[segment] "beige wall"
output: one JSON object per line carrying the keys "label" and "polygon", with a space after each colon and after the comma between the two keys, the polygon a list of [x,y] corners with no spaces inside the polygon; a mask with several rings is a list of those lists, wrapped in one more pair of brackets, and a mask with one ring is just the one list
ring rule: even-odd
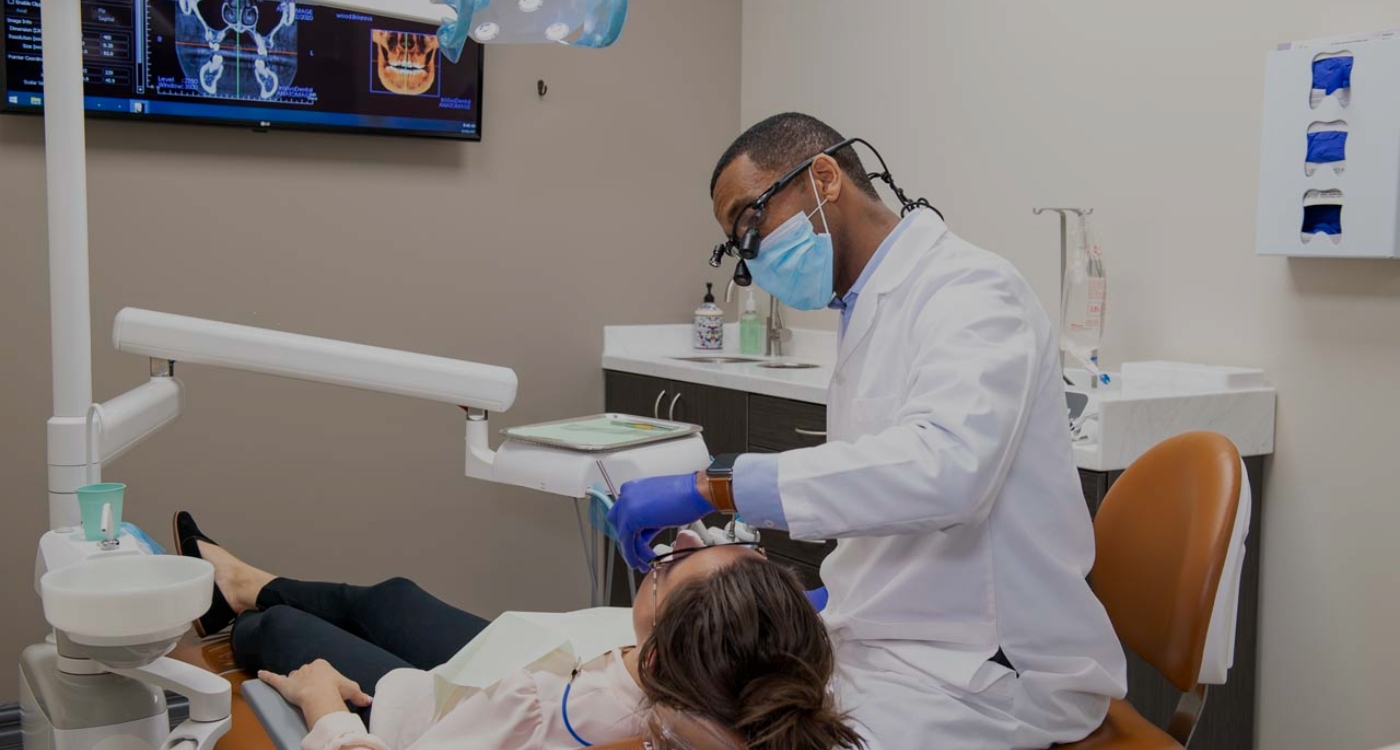
{"label": "beige wall", "polygon": [[[928,0],[750,0],[744,3],[743,125],[785,108],[809,111],[879,146],[904,188],[944,208],[955,231],[1014,260],[1045,300],[1057,300],[1057,225],[1051,217],[1032,217],[1033,205],[1094,205],[1112,283],[1105,356],[1111,365],[1126,359],[1166,358],[1263,367],[1279,390],[1277,452],[1268,475],[1264,519],[1260,747],[1269,750],[1357,750],[1400,741],[1399,569],[1394,532],[1400,525],[1400,467],[1395,458],[1400,409],[1394,382],[1400,367],[1400,263],[1255,258],[1253,240],[1264,57],[1277,41],[1400,26],[1400,10],[1392,0],[1255,0],[1148,3],[1116,1]],[[827,314],[797,320],[829,325]]]}
{"label": "beige wall", "polygon": [[[142,381],[147,363],[110,350],[110,326],[115,311],[129,305],[345,339],[509,366],[521,377],[517,407],[497,418],[499,426],[599,411],[603,401],[599,362],[604,324],[683,321],[702,296],[713,229],[705,190],[713,161],[737,131],[739,0],[634,2],[627,30],[617,47],[599,53],[538,46],[492,48],[486,55],[484,143],[469,145],[421,140],[101,122],[89,127],[94,342],[97,398],[106,399]],[[491,616],[504,609],[559,609],[587,605],[587,589],[573,513],[564,499],[464,479],[461,414],[455,409],[403,399],[190,366],[179,371],[189,390],[182,420],[109,468],[106,477],[129,483],[128,516],[165,541],[174,509],[191,508],[213,537],[277,573],[365,582],[394,574],[413,577],[452,602]],[[0,210],[4,271],[0,275],[0,337],[5,387],[0,390],[0,476],[9,544],[0,545],[0,670],[44,631],[31,577],[36,540],[45,527],[44,423],[51,412],[41,120],[0,117]],[[16,697],[13,679],[2,677],[0,702]],[[550,84],[543,101],[534,93],[538,77]]]}

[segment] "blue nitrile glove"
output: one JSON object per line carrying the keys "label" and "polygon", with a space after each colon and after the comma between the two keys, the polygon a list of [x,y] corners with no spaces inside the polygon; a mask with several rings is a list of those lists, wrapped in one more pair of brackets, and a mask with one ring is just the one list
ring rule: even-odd
{"label": "blue nitrile glove", "polygon": [[608,514],[608,522],[616,529],[618,543],[627,564],[638,571],[645,570],[649,562],[656,556],[650,545],[653,538],[663,529],[687,525],[716,510],[698,491],[695,474],[679,475],[649,478],[625,483],[620,490],[619,497]]}
{"label": "blue nitrile glove", "polygon": [[827,588],[823,587],[805,592],[807,597],[817,611],[820,612],[824,610],[828,602],[829,596]]}

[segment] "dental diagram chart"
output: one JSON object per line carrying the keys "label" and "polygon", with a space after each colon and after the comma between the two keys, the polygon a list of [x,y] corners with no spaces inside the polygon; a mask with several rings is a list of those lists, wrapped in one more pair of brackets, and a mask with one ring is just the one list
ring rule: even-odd
{"label": "dental diagram chart", "polygon": [[1400,31],[1385,32],[1281,44],[1267,62],[1256,240],[1256,252],[1261,255],[1350,258],[1400,258],[1400,95]]}
{"label": "dental diagram chart", "polygon": [[[249,105],[262,108],[262,119],[277,121],[289,113],[309,125],[412,127],[469,136],[477,133],[479,63],[472,55],[459,64],[446,63],[435,26],[344,9],[282,0],[73,0],[81,3],[87,108],[150,116],[249,119]],[[12,108],[43,105],[40,0],[5,0],[7,104]]]}

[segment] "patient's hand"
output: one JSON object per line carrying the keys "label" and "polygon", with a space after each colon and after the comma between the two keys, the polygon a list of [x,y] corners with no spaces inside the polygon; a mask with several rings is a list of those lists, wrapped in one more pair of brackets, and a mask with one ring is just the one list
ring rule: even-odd
{"label": "patient's hand", "polygon": [[360,686],[340,673],[325,660],[318,660],[284,676],[265,671],[259,672],[258,677],[278,691],[288,702],[302,709],[309,727],[313,728],[319,720],[327,714],[345,711],[346,702],[361,708],[368,708],[372,703],[372,698],[361,690]]}

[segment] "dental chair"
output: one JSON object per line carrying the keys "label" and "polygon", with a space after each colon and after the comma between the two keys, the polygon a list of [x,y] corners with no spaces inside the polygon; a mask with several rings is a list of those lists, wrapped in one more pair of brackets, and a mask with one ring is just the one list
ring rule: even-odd
{"label": "dental chair", "polygon": [[[1145,453],[1122,474],[1105,497],[1093,524],[1098,555],[1089,579],[1122,642],[1184,693],[1165,732],[1144,718],[1127,701],[1113,700],[1104,723],[1084,740],[1059,747],[1063,750],[1181,750],[1187,746],[1205,703],[1207,684],[1222,684],[1233,657],[1234,625],[1251,503],[1250,491],[1239,452],[1225,436],[1210,432],[1192,432],[1169,439]],[[216,750],[298,750],[308,730],[299,711],[285,702],[271,687],[236,670],[226,643],[184,645],[173,655],[224,675],[235,684],[233,731],[217,744]],[[646,741],[638,739],[600,746],[597,750],[650,750]]]}
{"label": "dental chair", "polygon": [[1187,746],[1205,703],[1208,684],[1222,684],[1233,657],[1234,623],[1252,498],[1241,458],[1235,446],[1221,434],[1195,431],[1175,437],[1152,448],[1129,467],[1108,492],[1093,523],[1098,554],[1089,579],[1123,644],[1160,672],[1183,695],[1165,732],[1144,718],[1127,701],[1113,700],[1103,725],[1084,740],[1060,747],[1066,750],[1180,750]]}

